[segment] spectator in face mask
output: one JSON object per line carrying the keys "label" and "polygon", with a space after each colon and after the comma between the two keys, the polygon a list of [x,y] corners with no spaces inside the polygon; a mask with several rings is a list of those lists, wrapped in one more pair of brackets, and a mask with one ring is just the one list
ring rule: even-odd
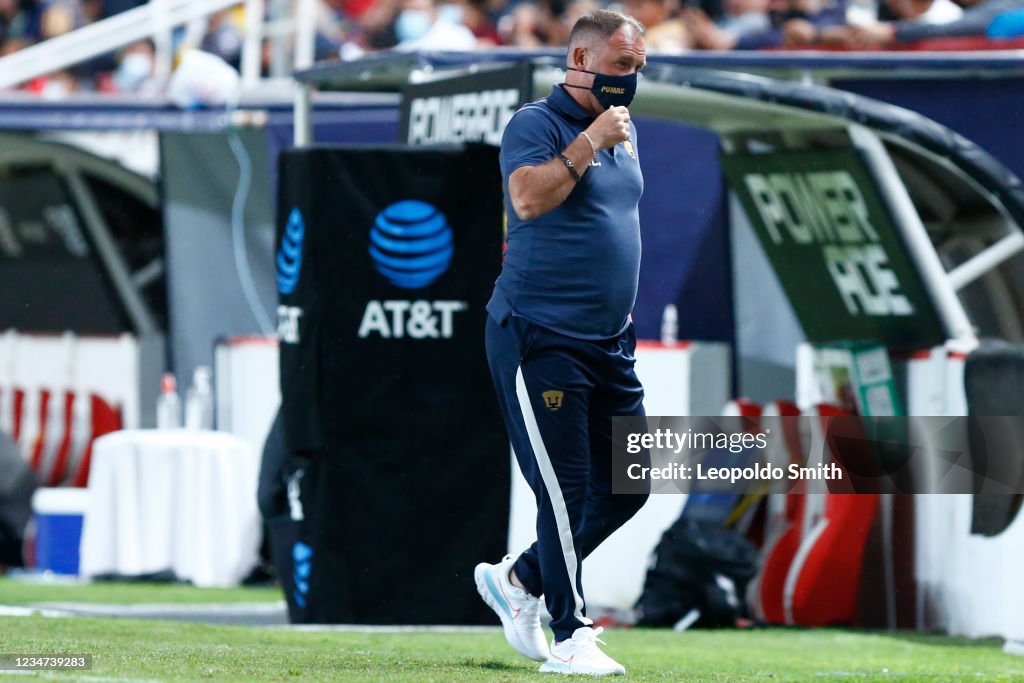
{"label": "spectator in face mask", "polygon": [[116,92],[144,95],[153,95],[158,93],[160,89],[159,84],[154,77],[155,55],[154,46],[149,40],[136,42],[123,49],[119,55],[117,68],[112,79]]}
{"label": "spectator in face mask", "polygon": [[404,51],[421,50],[473,50],[476,46],[476,39],[471,31],[461,23],[463,9],[458,5],[451,3],[439,3],[434,0],[403,0],[401,10],[395,20],[394,30],[399,42],[395,49]]}

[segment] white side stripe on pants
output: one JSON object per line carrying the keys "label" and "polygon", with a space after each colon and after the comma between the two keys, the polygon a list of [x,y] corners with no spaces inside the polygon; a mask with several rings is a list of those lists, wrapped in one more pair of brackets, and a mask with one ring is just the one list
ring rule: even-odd
{"label": "white side stripe on pants", "polygon": [[583,602],[576,585],[577,562],[569,517],[562,493],[539,429],[522,372],[521,366],[516,369],[516,393],[532,448],[551,503],[558,531],[564,559],[575,603],[574,616],[585,623],[590,623],[582,614]]}

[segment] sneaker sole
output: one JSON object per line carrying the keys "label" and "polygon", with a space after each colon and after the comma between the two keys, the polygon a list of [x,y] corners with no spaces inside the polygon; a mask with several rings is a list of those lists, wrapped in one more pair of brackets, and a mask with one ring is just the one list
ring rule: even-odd
{"label": "sneaker sole", "polygon": [[602,672],[591,672],[573,671],[569,665],[564,663],[547,661],[537,670],[541,673],[552,673],[564,675],[583,675],[596,677],[601,676],[618,676],[625,675],[625,670],[618,670]]}
{"label": "sneaker sole", "polygon": [[524,656],[535,661],[547,661],[547,655],[540,657],[530,654],[519,638],[518,633],[512,624],[511,609],[510,605],[505,601],[490,575],[490,569],[494,566],[487,563],[479,563],[474,570],[474,578],[478,592],[483,600],[497,615],[501,621],[506,639],[515,650]]}

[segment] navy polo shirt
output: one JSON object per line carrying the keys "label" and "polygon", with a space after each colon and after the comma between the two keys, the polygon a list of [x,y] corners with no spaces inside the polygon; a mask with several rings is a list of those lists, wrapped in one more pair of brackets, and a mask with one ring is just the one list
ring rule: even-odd
{"label": "navy polo shirt", "polygon": [[562,153],[594,119],[558,84],[549,96],[523,106],[512,118],[504,131],[500,153],[507,219],[507,247],[503,267],[486,310],[500,323],[513,313],[561,334],[584,339],[614,338],[626,329],[637,291],[641,249],[638,206],[644,186],[637,151],[637,135],[631,122],[631,141],[600,150],[594,162],[561,205],[532,221],[519,220],[509,200],[508,178],[518,167],[543,165]]}

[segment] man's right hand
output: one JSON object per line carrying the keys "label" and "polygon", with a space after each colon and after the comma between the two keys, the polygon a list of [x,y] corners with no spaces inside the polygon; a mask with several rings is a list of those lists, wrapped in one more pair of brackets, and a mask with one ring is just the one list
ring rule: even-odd
{"label": "man's right hand", "polygon": [[590,126],[586,131],[599,149],[610,148],[630,138],[630,115],[628,109],[622,106],[613,106],[604,111]]}

